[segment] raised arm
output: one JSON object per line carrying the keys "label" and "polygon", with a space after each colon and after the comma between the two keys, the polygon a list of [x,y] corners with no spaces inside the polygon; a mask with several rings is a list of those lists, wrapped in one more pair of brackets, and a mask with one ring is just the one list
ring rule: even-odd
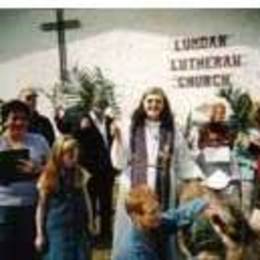
{"label": "raised arm", "polygon": [[161,226],[164,231],[168,233],[173,233],[177,231],[179,227],[180,228],[191,224],[196,217],[208,206],[208,204],[205,200],[199,199],[195,199],[188,203],[186,203],[176,209],[171,209],[163,213],[162,212],[161,222]]}
{"label": "raised arm", "polygon": [[113,141],[111,149],[111,160],[114,168],[121,170],[125,169],[127,167],[128,159],[128,149],[126,139],[127,141],[128,135],[126,131],[122,131],[122,127],[119,127],[119,126],[118,122],[113,122],[111,126],[111,133],[113,137]]}
{"label": "raised arm", "polygon": [[175,162],[174,166],[179,180],[190,179],[204,178],[204,175],[202,171],[195,161],[189,149],[186,141],[184,138],[182,132],[177,129],[176,128],[175,139]]}

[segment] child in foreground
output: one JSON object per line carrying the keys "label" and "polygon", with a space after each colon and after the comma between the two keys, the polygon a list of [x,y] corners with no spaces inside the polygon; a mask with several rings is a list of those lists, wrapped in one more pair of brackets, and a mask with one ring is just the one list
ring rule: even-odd
{"label": "child in foreground", "polygon": [[127,242],[116,259],[113,260],[163,260],[167,258],[167,237],[172,234],[177,232],[179,228],[183,227],[192,223],[193,219],[200,214],[205,214],[210,217],[211,215],[216,214],[216,209],[210,207],[206,201],[199,199],[194,200],[176,209],[171,209],[165,212],[160,212],[160,205],[156,195],[147,185],[138,185],[130,191],[126,199],[125,204],[127,212],[130,217],[133,224],[133,228],[127,238]]}
{"label": "child in foreground", "polygon": [[47,260],[64,260],[68,259],[79,260],[86,260],[90,259],[90,249],[86,247],[89,240],[87,227],[90,220],[87,216],[90,216],[89,198],[86,193],[86,186],[87,177],[78,164],[78,144],[71,136],[63,136],[55,142],[52,152],[46,167],[40,178],[38,185],[39,193],[39,198],[36,215],[36,233],[35,246],[42,254],[42,259]]}

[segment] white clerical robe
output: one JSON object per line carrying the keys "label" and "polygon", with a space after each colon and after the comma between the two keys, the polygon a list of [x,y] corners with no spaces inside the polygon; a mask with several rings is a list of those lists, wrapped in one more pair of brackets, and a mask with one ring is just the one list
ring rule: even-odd
{"label": "white clerical robe", "polygon": [[[125,197],[131,186],[131,167],[128,163],[130,159],[129,132],[129,128],[123,128],[122,135],[122,142],[114,141],[111,151],[111,157],[114,167],[123,170],[119,179],[119,189],[116,212],[115,217],[112,259],[115,259],[118,251],[123,247],[125,236],[132,226],[130,219],[127,215],[125,209]],[[176,195],[176,186],[178,182],[184,179],[198,178],[203,176],[202,172],[193,160],[189,151],[186,143],[180,131],[176,127],[175,131],[174,142],[174,151],[172,155],[170,170],[170,195],[169,202],[171,208],[175,207]],[[145,134],[147,154],[147,184],[155,191],[156,173],[156,166],[159,147],[160,122],[154,122],[146,120],[145,123]],[[170,259],[174,259],[173,252],[169,258]]]}

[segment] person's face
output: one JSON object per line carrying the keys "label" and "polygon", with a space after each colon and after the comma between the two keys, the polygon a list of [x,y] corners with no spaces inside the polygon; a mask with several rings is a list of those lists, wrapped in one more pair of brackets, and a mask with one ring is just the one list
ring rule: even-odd
{"label": "person's face", "polygon": [[144,98],[143,103],[143,108],[146,114],[146,117],[151,120],[156,121],[160,119],[160,116],[164,108],[164,101],[162,96],[158,94],[149,94]]}
{"label": "person's face", "polygon": [[75,148],[65,152],[62,157],[62,161],[63,167],[67,169],[71,169],[75,167],[78,161],[78,153],[79,155],[78,149]]}
{"label": "person's face", "polygon": [[213,109],[212,116],[212,121],[216,122],[220,122],[225,120],[226,111],[224,106],[220,105],[216,105]]}
{"label": "person's face", "polygon": [[28,121],[28,119],[25,113],[16,111],[17,112],[10,112],[5,123],[5,127],[7,128],[11,135],[11,136],[18,137],[23,137],[27,131]]}
{"label": "person's face", "polygon": [[37,103],[37,96],[33,94],[25,94],[23,98],[23,100],[27,105],[30,109],[32,111],[34,111],[36,109]]}
{"label": "person's face", "polygon": [[143,212],[137,216],[138,225],[144,230],[149,230],[154,229],[158,227],[160,223],[160,209],[159,202],[155,200],[148,200],[143,206]]}
{"label": "person's face", "polygon": [[107,105],[106,101],[102,100],[98,100],[100,101],[95,101],[93,107],[93,109],[94,113],[98,116],[96,117],[102,118],[104,115],[105,111],[107,107]]}
{"label": "person's face", "polygon": [[104,111],[106,110],[102,107],[98,106],[94,106],[93,109],[94,113],[100,118],[104,116]]}

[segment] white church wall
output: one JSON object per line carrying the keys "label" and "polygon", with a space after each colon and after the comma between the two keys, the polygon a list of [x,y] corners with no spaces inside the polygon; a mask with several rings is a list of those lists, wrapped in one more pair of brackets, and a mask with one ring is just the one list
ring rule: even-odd
{"label": "white church wall", "polygon": [[[177,88],[174,79],[177,75],[170,70],[170,60],[177,57],[209,55],[239,52],[242,56],[242,64],[241,68],[221,69],[217,70],[221,73],[229,70],[232,75],[232,81],[235,86],[246,88],[255,96],[259,96],[260,61],[260,36],[258,30],[258,25],[260,21],[260,12],[256,10],[183,10],[172,9],[152,10],[147,9],[127,10],[80,10],[65,10],[65,19],[79,19],[82,28],[66,32],[69,68],[75,65],[92,67],[99,66],[107,77],[117,84],[116,95],[125,117],[129,115],[139,100],[144,89],[148,86],[158,85],[163,87],[167,93],[177,116],[178,121],[183,122],[189,110],[215,95],[217,88],[193,88],[181,89]],[[14,11],[2,10],[0,32],[4,41],[0,48],[0,72],[2,84],[1,97],[5,99],[13,96],[21,86],[28,82],[41,87],[50,88],[58,81],[58,72],[57,40],[54,32],[42,32],[39,28],[41,23],[55,21],[55,13],[50,10],[20,10]],[[181,37],[218,35],[225,34],[231,35],[226,47],[221,49],[206,49],[187,52],[176,52],[173,47],[174,40]],[[44,98],[40,105],[41,111],[51,114],[50,105]],[[182,76],[193,72],[189,71],[185,72],[181,71]]]}

